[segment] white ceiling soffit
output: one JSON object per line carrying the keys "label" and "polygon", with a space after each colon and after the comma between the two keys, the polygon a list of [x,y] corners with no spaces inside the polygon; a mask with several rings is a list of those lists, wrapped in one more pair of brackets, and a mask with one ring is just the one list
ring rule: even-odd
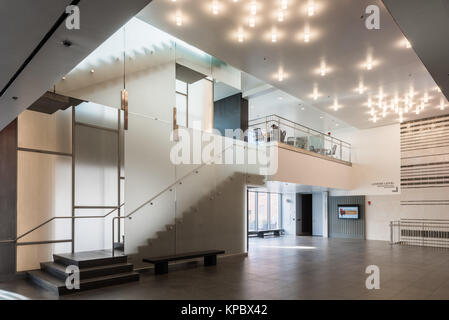
{"label": "white ceiling soffit", "polygon": [[[120,1],[98,0],[81,0],[79,4],[81,20],[80,30],[68,30],[65,25],[65,21],[58,26],[57,22],[65,12],[65,7],[73,2],[69,0],[42,0],[36,1],[22,0],[0,1],[0,10],[2,14],[0,21],[1,38],[0,49],[0,90],[3,90],[22,66],[24,67],[0,98],[0,131],[6,126],[72,69],[119,28],[152,0],[134,0]],[[26,66],[25,62],[41,42],[43,45]],[[44,44],[43,40],[54,26],[55,31]],[[66,40],[72,42],[72,47],[66,47],[61,43]],[[12,99],[17,96],[17,100]]]}
{"label": "white ceiling soffit", "polygon": [[436,82],[445,96],[449,98],[449,42],[447,41],[449,38],[449,1],[433,1],[411,0],[383,0],[387,8],[412,45],[413,48]]}
{"label": "white ceiling soffit", "polygon": [[[405,37],[380,0],[313,0],[315,11],[314,16],[308,16],[307,7],[309,1],[289,0],[283,23],[277,21],[281,1],[257,0],[256,27],[249,27],[250,7],[251,1],[232,1],[218,0],[218,14],[212,14],[212,1],[181,0],[175,1],[154,1],[138,14],[139,18],[172,35],[300,99],[304,102],[332,115],[357,128],[367,128],[399,123],[399,110],[403,109],[403,121],[443,114],[439,106],[442,94],[437,91],[436,84],[412,48],[407,48]],[[380,30],[368,30],[365,25],[365,11],[370,4],[380,8]],[[406,95],[410,95],[413,88],[413,107],[406,108]],[[370,97],[377,121],[374,122],[368,104]],[[320,68],[323,62],[326,67],[326,76],[320,76]],[[304,42],[305,29],[310,31],[310,42]],[[425,97],[424,111],[418,108],[419,114],[414,113]],[[398,107],[391,110],[391,104],[396,95]],[[272,29],[276,30],[277,42],[272,42]],[[283,70],[283,81],[278,81],[279,70]],[[239,30],[243,33],[243,42],[238,42]],[[370,57],[372,62],[372,71],[366,68]],[[182,16],[182,26],[177,25],[177,17]],[[380,92],[382,97],[381,108],[378,107]],[[316,87],[317,99],[312,96]],[[383,118],[384,106],[388,107]],[[333,105],[339,106],[335,112]],[[358,92],[361,83],[362,93]]]}

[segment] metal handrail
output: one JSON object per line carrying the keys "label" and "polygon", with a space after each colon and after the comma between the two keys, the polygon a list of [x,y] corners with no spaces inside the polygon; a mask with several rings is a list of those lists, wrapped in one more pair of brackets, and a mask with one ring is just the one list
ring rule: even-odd
{"label": "metal handrail", "polygon": [[[231,146],[229,146],[222,150],[220,154],[214,157],[210,162],[206,162],[202,164],[193,170],[189,172],[165,188],[150,199],[132,211],[128,215],[118,217],[114,217],[112,221],[112,249],[114,244],[115,224],[115,220],[127,219],[131,219],[131,217],[141,209],[149,204],[153,204],[151,203],[167,191],[170,190],[177,185],[182,183],[183,180],[190,176],[194,174],[198,174],[200,169],[210,164],[214,160],[220,156],[232,147],[237,146],[234,142]],[[112,250],[113,257],[115,254],[114,250]],[[248,148],[247,146],[243,146],[244,149]]]}
{"label": "metal handrail", "polygon": [[[259,124],[263,124],[267,122],[273,121],[277,121],[275,120],[267,120],[271,117],[272,117],[284,120],[288,122],[314,132],[325,137],[329,137],[328,135],[324,133],[306,126],[295,122],[280,116],[273,114],[271,115],[250,120],[249,121],[249,127],[253,127]],[[333,137],[331,137],[332,139],[347,145],[347,146],[351,147],[351,144],[340,139]],[[300,130],[300,128],[292,127],[291,125],[285,124],[283,124],[291,128],[296,130]],[[266,120],[264,121],[259,123],[253,124],[250,122],[259,121],[261,120]]]}
{"label": "metal handrail", "polygon": [[105,215],[101,216],[75,216],[57,217],[53,217],[47,220],[39,225],[28,231],[23,234],[15,239],[7,240],[0,240],[0,243],[18,243],[18,241],[28,235],[55,220],[72,219],[100,219],[105,218],[112,214],[114,212],[123,207],[125,205],[124,203],[119,207],[114,209]]}

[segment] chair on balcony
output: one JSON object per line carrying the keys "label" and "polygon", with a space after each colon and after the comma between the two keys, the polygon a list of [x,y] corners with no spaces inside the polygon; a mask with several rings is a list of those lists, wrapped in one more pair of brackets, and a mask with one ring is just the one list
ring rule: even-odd
{"label": "chair on balcony", "polygon": [[327,156],[331,156],[331,157],[335,156],[337,149],[338,146],[336,144],[334,145],[333,145],[331,150],[329,150],[326,154]]}

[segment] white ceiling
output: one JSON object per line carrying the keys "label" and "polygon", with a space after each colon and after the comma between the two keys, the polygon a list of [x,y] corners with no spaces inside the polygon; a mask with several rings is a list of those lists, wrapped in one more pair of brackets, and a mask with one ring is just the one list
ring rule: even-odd
{"label": "white ceiling", "polygon": [[412,39],[414,49],[445,95],[449,97],[449,62],[448,58],[449,52],[449,42],[444,40],[449,38],[449,1],[433,1],[411,0],[383,0],[391,14],[393,15],[400,28],[409,39]]}
{"label": "white ceiling", "polygon": [[[415,95],[413,112],[426,93],[431,98],[419,116],[412,112],[404,115],[404,121],[447,113],[449,106],[442,112],[438,106],[443,95],[436,90],[436,84],[413,50],[405,47],[404,36],[380,0],[314,0],[316,12],[313,17],[308,17],[306,7],[309,0],[290,0],[285,22],[278,22],[276,16],[280,2],[271,0],[258,0],[257,23],[255,29],[248,26],[250,0],[218,0],[221,10],[217,16],[211,13],[211,1],[185,0],[172,1],[160,0],[150,4],[137,16],[145,21],[170,34],[298,98],[306,104],[328,113],[357,128],[366,128],[396,123],[400,120],[395,112],[388,110],[386,117],[382,118],[382,110],[376,107],[378,118],[377,124],[372,122],[367,103],[370,96],[377,105],[380,89],[389,105],[395,94],[401,99],[413,88]],[[362,17],[367,6],[374,4],[381,8],[381,30],[368,30]],[[302,36],[306,25],[310,27],[311,39],[309,43],[304,42]],[[322,61],[326,62],[329,72],[324,78],[318,73]],[[278,43],[271,43],[271,31],[274,26],[278,30]],[[373,58],[373,69],[368,72],[364,66],[369,55]],[[180,28],[174,21],[178,11],[182,13],[183,24]],[[242,43],[237,41],[237,30],[244,29],[245,39]],[[359,94],[356,90],[361,80],[367,89],[364,94]],[[286,77],[281,83],[277,79],[278,71],[282,68]],[[316,101],[311,97],[315,86],[321,95]],[[337,112],[331,108],[336,98],[341,107]]]}
{"label": "white ceiling", "polygon": [[[20,74],[0,99],[0,131],[42,95],[113,33],[152,0],[139,0],[117,1],[101,0],[91,1],[81,0],[79,4],[81,15],[81,21],[80,30],[68,30],[63,22],[59,27]],[[72,0],[42,0],[36,1],[20,0],[0,1],[0,11],[2,15],[0,22],[1,37],[0,50],[0,90],[2,89],[65,11],[66,7]],[[73,44],[69,49],[61,44],[65,40],[70,40]],[[14,101],[13,97],[19,98]]]}

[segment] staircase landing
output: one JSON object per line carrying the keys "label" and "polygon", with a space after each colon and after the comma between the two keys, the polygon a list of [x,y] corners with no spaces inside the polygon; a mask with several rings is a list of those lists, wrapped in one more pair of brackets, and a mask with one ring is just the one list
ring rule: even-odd
{"label": "staircase landing", "polygon": [[[77,253],[57,254],[53,255],[54,262],[45,262],[41,263],[41,269],[28,272],[29,277],[32,282],[39,286],[52,291],[58,295],[62,295],[76,293],[82,291],[135,281],[139,281],[139,274],[133,271],[133,264],[127,263],[128,257],[121,252],[116,252],[113,258],[111,250],[101,250],[99,251],[81,252]],[[67,270],[67,266],[78,266],[80,273],[80,290],[69,290],[65,283],[68,276]]]}

